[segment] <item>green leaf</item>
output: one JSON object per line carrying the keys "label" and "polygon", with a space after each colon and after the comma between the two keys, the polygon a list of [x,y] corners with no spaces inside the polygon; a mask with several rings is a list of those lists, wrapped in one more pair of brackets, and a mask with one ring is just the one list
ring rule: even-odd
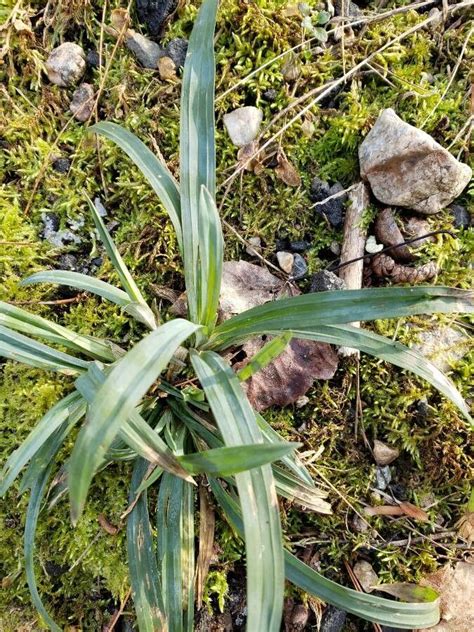
{"label": "green leaf", "polygon": [[91,199],[84,193],[89,204],[95,225],[99,234],[99,236],[129,298],[131,303],[137,303],[141,306],[141,310],[134,310],[133,315],[151,329],[155,329],[156,325],[155,318],[132,277],[105,226],[100,215]]}
{"label": "green leaf", "polygon": [[0,356],[11,359],[36,367],[48,369],[71,375],[73,375],[87,369],[89,362],[74,357],[70,355],[56,350],[42,343],[33,340],[19,333],[10,330],[6,327],[0,325]]}
{"label": "green leaf", "polygon": [[461,312],[474,312],[473,292],[443,287],[420,286],[418,287],[384,288],[313,293],[282,299],[253,308],[235,316],[216,327],[207,347],[217,349],[224,348],[253,336],[274,332],[305,330],[315,331],[320,325],[336,325],[359,321],[364,321],[422,314]]}
{"label": "green leaf", "polygon": [[242,382],[252,377],[256,373],[267,366],[283,352],[292,338],[292,332],[287,332],[272,339],[263,346],[250,360],[247,365],[238,371],[237,376]]}
{"label": "green leaf", "polygon": [[[429,627],[439,622],[439,601],[412,603],[402,603],[359,592],[331,581],[302,562],[288,551],[284,551],[285,565],[285,573],[288,580],[303,590],[338,608],[367,620],[383,625],[406,629],[414,629]],[[233,527],[242,538],[243,531],[242,514],[237,502],[224,490],[217,480],[209,478],[209,483],[213,493]]]}
{"label": "green leaf", "polygon": [[[247,629],[271,632],[279,631],[283,602],[284,577],[282,553],[282,538],[278,503],[272,471],[270,465],[266,465],[235,475],[243,515],[247,566],[247,602],[248,610]],[[235,374],[220,356],[212,352],[205,352],[201,354],[191,351],[191,360],[204,390],[226,445],[235,446],[262,444],[263,440],[252,409]]]}
{"label": "green leaf", "polygon": [[181,99],[180,144],[180,160],[181,218],[183,237],[183,254],[188,304],[191,320],[199,323],[199,267],[200,205],[201,187],[205,186],[211,197],[215,196],[214,90],[214,51],[213,38],[218,0],[205,0],[201,6],[190,37],[182,84]]}
{"label": "green leaf", "polygon": [[22,333],[43,338],[50,342],[63,345],[77,352],[82,352],[96,359],[107,361],[114,361],[117,357],[111,345],[105,341],[91,338],[87,336],[82,336],[64,327],[39,316],[28,312],[18,307],[0,301],[0,323],[10,328]]}
{"label": "green leaf", "polygon": [[127,293],[112,285],[103,281],[87,275],[75,272],[62,270],[46,270],[34,274],[21,281],[21,285],[40,283],[48,283],[68,286],[83,291],[90,292],[108,300],[122,307],[126,307],[130,302],[130,298]]}
{"label": "green leaf", "polygon": [[4,495],[25,465],[35,456],[45,443],[47,443],[53,434],[67,422],[72,426],[84,416],[86,408],[85,403],[76,391],[64,398],[48,411],[23,442],[10,456],[3,467],[2,474],[2,482],[0,488],[0,495]]}
{"label": "green leaf", "polygon": [[321,341],[333,344],[353,347],[381,359],[407,370],[423,378],[456,405],[466,418],[472,422],[468,408],[462,396],[450,379],[443,374],[437,367],[416,350],[408,348],[402,344],[367,330],[348,325],[320,326],[313,330],[293,331],[294,337]]}
{"label": "green leaf", "polygon": [[158,540],[157,553],[159,569],[161,573],[166,616],[168,621],[169,629],[175,632],[182,632],[192,630],[193,612],[194,554],[194,505],[191,486],[187,483],[169,474],[164,473],[160,484],[157,507],[157,526]]}
{"label": "green leaf", "polygon": [[93,131],[115,142],[129,157],[138,167],[155,191],[169,215],[174,227],[181,250],[182,248],[181,211],[180,206],[179,187],[166,165],[139,139],[132,133],[120,126],[111,122],[101,122],[90,127],[88,131]]}
{"label": "green leaf", "polygon": [[[119,430],[119,436],[134,452],[150,462],[160,466],[166,470],[191,482],[193,481],[189,474],[180,464],[172,452],[156,431],[149,425],[137,411],[133,410],[129,417]],[[81,376],[76,382],[76,387],[89,403],[93,402],[101,385],[106,381],[106,375],[95,362],[89,369],[87,373]],[[115,460],[119,458],[117,451],[111,454],[109,450],[104,459],[112,458]],[[131,458],[127,450],[121,458]]]}
{"label": "green leaf", "polygon": [[[129,572],[136,615],[140,632],[164,632],[168,629],[165,614],[165,610],[158,567],[154,550],[154,543],[149,518],[146,491],[140,495],[127,520],[127,548]],[[133,473],[129,498],[130,502],[135,502],[138,488],[148,468],[148,463],[142,459],[136,461]]]}
{"label": "green leaf", "polygon": [[199,242],[199,260],[200,270],[199,287],[200,303],[199,307],[200,315],[200,323],[207,326],[210,331],[214,326],[217,318],[219,303],[222,273],[224,244],[220,220],[215,202],[206,187],[202,185],[200,195]]}
{"label": "green leaf", "polygon": [[313,37],[317,38],[318,40],[322,42],[326,42],[328,39],[328,33],[325,28],[317,26],[313,28],[312,33]]}
{"label": "green leaf", "polygon": [[178,457],[179,462],[193,475],[205,473],[217,476],[228,476],[270,463],[280,459],[303,444],[296,443],[281,442],[270,444],[260,444],[219,448],[186,455]]}
{"label": "green leaf", "polygon": [[89,409],[88,421],[82,428],[77,439],[71,456],[68,476],[72,519],[75,524],[82,513],[91,480],[96,470],[100,465],[111,443],[120,429],[130,417],[138,403],[169,362],[179,345],[200,327],[179,318],[163,325],[145,337],[122,358],[112,369],[106,380],[100,387]]}

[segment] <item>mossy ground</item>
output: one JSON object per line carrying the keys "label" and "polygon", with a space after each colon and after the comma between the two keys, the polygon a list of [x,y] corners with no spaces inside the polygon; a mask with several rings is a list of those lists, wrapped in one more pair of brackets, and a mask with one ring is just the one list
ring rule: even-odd
{"label": "mossy ground", "polygon": [[[50,307],[37,301],[64,298],[57,290],[18,286],[21,277],[54,263],[67,250],[54,249],[40,238],[42,212],[57,212],[64,228],[68,220],[86,217],[80,249],[68,250],[89,259],[97,250],[83,192],[102,197],[110,218],[119,222],[115,237],[141,289],[151,299],[150,282],[182,289],[176,240],[156,197],[124,154],[109,143],[97,142],[84,125],[71,120],[66,104],[73,91],[50,85],[43,72],[48,50],[66,39],[97,51],[102,31],[103,1],[52,2],[54,17],[46,30],[41,20],[45,2],[8,0],[0,10],[2,22],[17,6],[17,19],[33,26],[33,33],[9,24],[2,70],[9,83],[0,89],[2,146],[0,220],[0,299],[30,303],[29,308],[83,332],[123,341],[136,333],[127,317],[94,299]],[[416,580],[442,563],[461,554],[453,543],[438,548],[428,538],[410,547],[387,547],[382,540],[432,533],[432,527],[401,520],[371,519],[372,530],[361,533],[352,528],[353,509],[371,503],[375,466],[360,434],[385,440],[402,450],[392,470],[401,494],[417,504],[431,494],[430,519],[452,530],[467,499],[471,469],[466,428],[455,409],[422,381],[379,362],[362,357],[359,366],[344,362],[331,382],[315,384],[306,408],[270,412],[268,418],[277,430],[304,441],[306,450],[321,452],[313,467],[316,479],[330,482],[334,516],[322,517],[284,507],[284,522],[289,546],[308,545],[300,534],[314,532],[316,563],[328,576],[348,584],[344,561],[353,562],[359,554],[368,556],[384,581]],[[314,244],[308,256],[311,272],[328,265],[327,245],[342,236],[313,212],[307,193],[313,175],[350,185],[357,178],[357,147],[383,107],[394,107],[407,122],[420,126],[444,93],[470,27],[466,18],[456,25],[450,22],[421,30],[377,56],[374,66],[380,74],[364,71],[307,114],[315,129],[311,139],[303,135],[300,122],[292,126],[278,141],[302,175],[301,188],[286,187],[270,169],[236,179],[221,210],[243,237],[261,236],[266,257],[273,257],[276,237],[307,238]],[[38,539],[40,589],[59,623],[71,629],[100,630],[110,616],[110,608],[128,592],[124,532],[111,537],[96,522],[101,512],[114,524],[126,506],[129,470],[125,465],[109,469],[97,477],[85,515],[74,532],[70,527],[66,501],[42,515]],[[222,114],[242,104],[262,107],[266,123],[295,97],[336,77],[389,40],[427,17],[412,10],[369,25],[355,41],[347,42],[343,57],[340,44],[330,42],[325,52],[312,53],[309,46],[297,58],[301,73],[295,83],[283,81],[281,59],[217,102],[217,145],[220,182],[231,174],[237,155],[222,127]],[[86,81],[103,86],[97,117],[117,121],[149,143],[153,138],[176,175],[178,171],[179,109],[180,83],[161,82],[154,72],[140,68],[130,52],[104,33],[103,54],[109,69],[87,69]],[[303,40],[299,17],[285,16],[283,0],[223,1],[219,12],[217,46],[217,95],[261,64]],[[0,387],[1,449],[5,458],[21,441],[44,411],[70,386],[69,380],[4,362]],[[9,632],[42,628],[31,607],[22,566],[22,530],[26,500],[10,494],[6,502],[2,536],[3,584],[2,629]],[[445,97],[423,128],[467,162],[466,137],[459,134],[469,114],[469,59],[466,55]],[[456,239],[444,236],[423,250],[424,259],[437,259],[443,269],[436,281],[460,287],[469,287],[472,234],[457,230]],[[212,566],[207,598],[214,606],[225,597],[227,573],[241,556],[241,548],[224,522],[216,528],[220,561]],[[421,330],[446,317],[379,322],[378,331],[410,343]],[[189,36],[198,3],[183,1],[165,37]],[[465,395],[473,373],[468,355],[453,367],[452,377]],[[231,232],[227,234],[227,257],[248,257]],[[450,212],[445,211],[429,220],[433,229],[453,227]],[[57,173],[51,165],[56,156],[72,160],[68,174]],[[363,417],[356,435],[354,413],[357,395],[363,403]],[[417,402],[425,397],[429,405],[428,415],[417,414]],[[114,279],[107,261],[98,272],[103,279]],[[273,103],[266,102],[262,93],[271,88],[277,92]],[[113,8],[127,3],[106,3],[105,21]],[[363,629],[362,622],[351,622],[350,629]],[[408,3],[388,2],[385,9]],[[286,119],[281,119],[270,133],[277,131]]]}

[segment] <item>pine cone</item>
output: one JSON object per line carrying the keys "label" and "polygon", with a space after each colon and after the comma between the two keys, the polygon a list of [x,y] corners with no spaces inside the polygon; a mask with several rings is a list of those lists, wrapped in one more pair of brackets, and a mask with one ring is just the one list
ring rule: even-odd
{"label": "pine cone", "polygon": [[432,279],[439,271],[437,264],[432,262],[416,267],[411,267],[398,264],[389,256],[384,254],[374,256],[371,266],[375,275],[381,277],[390,277],[396,283],[407,283],[414,284],[426,281]]}

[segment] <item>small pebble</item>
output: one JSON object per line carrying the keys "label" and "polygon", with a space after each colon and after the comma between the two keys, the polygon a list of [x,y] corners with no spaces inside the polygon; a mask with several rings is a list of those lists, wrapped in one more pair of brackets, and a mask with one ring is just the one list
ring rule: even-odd
{"label": "small pebble", "polygon": [[100,198],[96,197],[94,200],[94,205],[100,217],[104,217],[107,216],[107,211],[102,203]]}
{"label": "small pebble", "polygon": [[358,533],[363,533],[367,532],[370,527],[370,526],[367,521],[368,520],[365,520],[361,517],[359,515],[355,514],[352,519],[352,525],[355,531],[360,532]]}
{"label": "small pebble", "polygon": [[71,165],[71,161],[69,159],[65,158],[56,158],[52,163],[52,165],[53,169],[59,173],[64,174],[68,173],[69,170]]}
{"label": "small pebble", "polygon": [[320,627],[318,632],[341,632],[345,625],[347,615],[346,612],[335,607],[330,605],[325,609]]}
{"label": "small pebble", "polygon": [[288,274],[291,274],[293,270],[294,259],[294,255],[292,253],[281,251],[276,253],[278,264],[281,269]]}
{"label": "small pebble", "polygon": [[49,80],[58,86],[65,87],[72,85],[78,82],[84,74],[86,66],[85,54],[82,48],[77,44],[70,42],[65,42],[54,49],[50,54],[45,65]]}
{"label": "small pebble", "polygon": [[453,223],[456,228],[461,228],[468,229],[471,225],[471,216],[468,210],[464,206],[457,204],[453,204],[449,209],[453,216]]}
{"label": "small pebble", "polygon": [[78,260],[76,256],[71,254],[62,254],[58,259],[58,269],[70,271],[78,271]]}
{"label": "small pebble", "polygon": [[100,56],[98,52],[96,50],[90,49],[87,54],[86,57],[86,61],[87,65],[93,68],[98,68],[101,64]]}
{"label": "small pebble", "polygon": [[275,251],[289,251],[290,249],[290,242],[288,238],[287,237],[277,238],[275,245]]}
{"label": "small pebble", "polygon": [[165,55],[171,58],[177,68],[183,67],[185,62],[188,46],[188,41],[183,38],[176,38],[171,40],[165,48]]}
{"label": "small pebble", "polygon": [[387,488],[391,481],[391,473],[390,468],[387,464],[387,466],[377,466],[376,471],[376,483],[375,487],[383,492]]}
{"label": "small pebble", "polygon": [[241,147],[252,142],[258,135],[263,118],[263,112],[257,108],[252,106],[246,106],[237,109],[223,116],[224,124],[234,146]]}
{"label": "small pebble", "polygon": [[399,454],[399,450],[383,442],[378,440],[374,440],[373,452],[374,458],[377,464],[381,466],[385,466],[391,463],[398,458]]}
{"label": "small pebble", "polygon": [[268,89],[263,93],[263,97],[267,102],[271,103],[275,101],[278,95],[278,92],[274,89]]}
{"label": "small pebble", "polygon": [[339,242],[334,241],[329,245],[329,249],[335,256],[339,256],[341,252],[341,246]]}
{"label": "small pebble", "polygon": [[81,122],[87,121],[91,116],[94,106],[94,89],[92,85],[87,83],[82,83],[75,91],[73,94],[72,100],[70,104],[70,109],[75,119]]}
{"label": "small pebble", "polygon": [[43,229],[43,237],[46,238],[46,233],[57,232],[60,226],[60,220],[59,216],[55,213],[51,212],[42,213],[42,220],[44,228]]}
{"label": "small pebble", "polygon": [[295,403],[296,408],[298,409],[302,408],[308,404],[310,400],[309,399],[307,396],[303,395],[303,396],[298,397]]}
{"label": "small pebble", "polygon": [[248,245],[245,250],[248,255],[252,256],[256,256],[257,253],[261,250],[261,246],[262,246],[260,237],[256,236],[257,237],[252,237],[248,239]]}
{"label": "small pebble", "polygon": [[301,279],[306,275],[308,271],[308,267],[306,262],[304,258],[299,254],[297,253],[292,256],[294,257],[292,269],[292,275],[295,280]]}
{"label": "small pebble", "polygon": [[[331,199],[326,202],[315,207],[315,211],[319,214],[324,215],[332,226],[336,228],[342,227],[345,208],[344,204],[347,199],[347,195],[345,194],[338,197]],[[317,177],[312,180],[310,195],[310,199],[314,202],[320,202],[333,195],[344,192],[343,186],[337,182],[331,186],[326,182]]]}
{"label": "small pebble", "polygon": [[163,55],[163,51],[158,44],[148,39],[139,33],[132,31],[130,36],[126,38],[125,43],[127,47],[136,57],[143,67],[157,70],[159,60]]}
{"label": "small pebble", "polygon": [[383,244],[378,244],[375,237],[371,235],[367,238],[366,242],[365,247],[366,252],[370,254],[375,254],[383,250],[384,246]]}
{"label": "small pebble", "polygon": [[346,285],[344,281],[338,277],[335,273],[325,270],[321,270],[314,274],[312,278],[310,291],[312,292],[333,291],[346,289]]}
{"label": "small pebble", "polygon": [[291,252],[296,253],[302,253],[309,249],[311,247],[311,243],[303,240],[299,241],[296,241],[290,242],[288,247]]}

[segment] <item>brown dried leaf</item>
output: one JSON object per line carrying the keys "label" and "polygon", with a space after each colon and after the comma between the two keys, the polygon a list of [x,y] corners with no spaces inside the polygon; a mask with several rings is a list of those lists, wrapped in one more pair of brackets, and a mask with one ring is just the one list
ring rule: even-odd
{"label": "brown dried leaf", "polygon": [[429,628],[429,632],[472,632],[474,628],[474,565],[464,562],[457,562],[454,567],[447,565],[420,581],[422,585],[431,587],[439,593],[440,597],[441,620],[436,626]]}
{"label": "brown dried leaf", "polygon": [[290,163],[283,152],[279,151],[277,155],[277,159],[278,165],[274,168],[277,175],[283,182],[289,186],[293,186],[295,187],[301,185],[301,178],[295,167]]}
{"label": "brown dried leaf", "polygon": [[369,516],[377,516],[382,515],[395,516],[399,516],[404,515],[404,511],[397,505],[380,505],[382,506],[364,507],[364,513]]}
{"label": "brown dried leaf", "polygon": [[[254,409],[258,411],[262,411],[271,406],[285,406],[294,402],[308,391],[315,379],[331,379],[337,369],[338,361],[337,355],[330,345],[313,341],[292,339],[287,348],[270,364],[242,383],[244,389]],[[244,344],[242,351],[246,354],[247,358],[233,367],[237,371],[244,367],[248,362],[264,345],[268,341],[261,338],[255,338]]]}
{"label": "brown dried leaf", "polygon": [[458,536],[462,539],[467,542],[470,547],[474,541],[474,512],[469,512],[462,516],[455,526],[458,530]]}
{"label": "brown dried leaf", "polygon": [[238,150],[237,157],[239,164],[243,166],[246,171],[253,171],[257,176],[264,169],[263,165],[261,161],[265,158],[265,150],[255,156],[259,148],[259,142],[255,140],[243,146]]}
{"label": "brown dried leaf", "polygon": [[102,514],[99,514],[98,519],[99,524],[104,531],[111,535],[116,535],[119,531],[120,529],[116,526],[109,522],[107,518]]}
{"label": "brown dried leaf", "polygon": [[371,564],[364,560],[360,560],[355,563],[353,570],[354,574],[361,585],[364,591],[368,593],[372,592],[379,583],[379,579]]}
{"label": "brown dried leaf", "polygon": [[271,273],[265,268],[241,260],[224,262],[220,300],[220,306],[225,318],[229,318],[232,314],[237,314],[281,297],[291,296],[300,293],[298,289],[286,283]]}
{"label": "brown dried leaf", "polygon": [[204,486],[201,485],[199,489],[200,505],[199,546],[199,550],[196,569],[196,601],[198,610],[201,608],[204,588],[206,582],[213,553],[213,548],[215,528],[215,514],[211,503],[209,494]]}
{"label": "brown dried leaf", "polygon": [[122,8],[118,8],[113,10],[112,9],[110,21],[112,28],[116,31],[116,35],[120,34],[121,32],[125,33],[129,26],[130,26],[131,20],[130,16],[127,10]]}

